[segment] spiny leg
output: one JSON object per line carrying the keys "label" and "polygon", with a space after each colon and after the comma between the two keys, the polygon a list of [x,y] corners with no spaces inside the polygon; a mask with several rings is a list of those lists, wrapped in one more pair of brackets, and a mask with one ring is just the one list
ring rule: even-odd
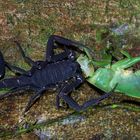
{"label": "spiny leg", "polygon": [[[78,74],[74,77],[75,79],[72,83],[68,84],[67,83],[63,85],[63,86],[60,90],[60,91],[57,96],[56,99],[56,105],[58,109],[60,107],[59,102],[60,104],[60,98],[64,99],[65,102],[71,107],[71,100],[70,102],[70,103],[65,100],[64,98],[66,98],[63,96],[69,96],[70,91],[71,92],[82,83],[84,82],[84,78],[79,74]],[[69,97],[70,99],[70,100],[73,98]]]}
{"label": "spiny leg", "polygon": [[140,62],[140,57],[130,57],[132,58],[127,58],[119,61],[115,63],[112,65],[112,69],[116,70],[117,69],[125,69],[130,67],[139,62]]}
{"label": "spiny leg", "polygon": [[[36,88],[31,86],[25,86],[23,87],[18,87],[10,89],[9,90],[9,91],[3,94],[0,94],[0,100],[4,98],[9,97],[9,96],[19,94],[19,91],[24,90],[28,90],[31,89],[36,90]],[[15,92],[17,92],[18,90],[18,93]]]}
{"label": "spiny leg", "polygon": [[28,72],[23,69],[16,66],[14,66],[10,64],[7,62],[5,62],[7,68],[16,74],[18,73],[19,74],[24,74]]}
{"label": "spiny leg", "polygon": [[58,94],[56,97],[56,106],[58,110],[60,107],[60,98]]}
{"label": "spiny leg", "polygon": [[7,62],[5,62],[5,66],[11,71],[16,74],[25,75],[31,77],[29,76],[33,76],[32,75],[35,71],[36,70],[33,66],[29,71],[27,71],[19,67],[12,65]]}
{"label": "spiny leg", "polygon": [[70,84],[69,84],[62,89],[59,95],[59,97],[61,97],[69,106],[77,111],[79,111],[84,110],[93,105],[97,105],[98,104],[103,100],[108,97],[112,95],[110,92],[105,94],[98,98],[94,99],[92,99],[86,102],[82,105],[80,105],[68,95],[72,90],[73,92],[73,89],[77,87],[81,82],[78,80],[80,80],[79,78],[74,81],[76,82],[74,82]]}
{"label": "spiny leg", "polygon": [[0,79],[4,78],[5,74],[5,62],[3,56],[3,55],[0,50]]}
{"label": "spiny leg", "polygon": [[36,62],[35,62],[30,58],[26,56],[19,42],[15,41],[16,44],[19,49],[20,52],[26,63],[27,63],[31,66],[33,66],[39,69],[40,69],[40,65]]}
{"label": "spiny leg", "polygon": [[62,89],[68,84],[66,83],[62,84],[64,85],[60,85],[58,93],[56,96],[56,108],[59,109],[60,107],[60,98],[61,98],[59,94],[60,94]]}
{"label": "spiny leg", "polygon": [[23,69],[12,65],[5,61],[1,52],[0,53],[0,79],[4,78],[5,72],[5,68],[7,68],[11,71],[16,74],[18,73],[19,74],[26,74],[27,72]]}
{"label": "spiny leg", "polygon": [[35,71],[35,68],[33,67],[29,70],[31,71],[27,71],[23,69],[12,65],[6,62],[4,63],[6,63],[6,67],[14,73],[17,74],[29,76],[29,77],[32,76]]}
{"label": "spiny leg", "polygon": [[107,93],[98,98],[94,99],[92,99],[86,102],[82,105],[80,105],[74,101],[71,97],[65,95],[62,97],[66,102],[69,106],[77,111],[81,111],[86,109],[91,106],[99,104],[101,101],[109,97],[110,95],[111,97],[111,93]]}
{"label": "spiny leg", "polygon": [[20,90],[18,89],[11,89],[7,92],[2,94],[0,94],[0,100],[8,97],[12,95],[16,95],[17,94],[16,91]]}
{"label": "spiny leg", "polygon": [[43,89],[40,90],[32,96],[31,97],[29,100],[29,101],[26,107],[25,108],[24,113],[28,111],[37,100],[41,97],[44,90],[45,89],[41,90]]}

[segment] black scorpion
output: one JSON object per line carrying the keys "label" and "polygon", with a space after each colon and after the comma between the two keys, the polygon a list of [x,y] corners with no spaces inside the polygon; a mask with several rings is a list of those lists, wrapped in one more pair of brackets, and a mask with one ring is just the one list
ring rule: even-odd
{"label": "black scorpion", "polygon": [[[107,93],[96,99],[92,99],[86,102],[82,105],[79,105],[70,95],[71,92],[77,87],[84,82],[84,78],[81,71],[80,66],[76,60],[75,52],[69,48],[80,46],[79,42],[72,41],[68,39],[55,35],[53,35],[49,37],[49,38],[46,49],[46,57],[45,61],[34,61],[30,58],[26,56],[22,48],[19,43],[20,42],[15,41],[20,52],[25,61],[26,62],[32,66],[30,70],[29,71],[25,71],[25,70],[15,66],[11,65],[7,62],[4,59],[2,53],[0,53],[0,75],[2,80],[0,82],[0,89],[4,88],[8,88],[11,90],[8,92],[0,95],[0,99],[2,99],[9,96],[10,95],[14,94],[14,92],[21,90],[27,90],[31,89],[35,91],[35,94],[30,98],[28,103],[25,109],[25,112],[29,110],[32,105],[40,98],[45,90],[52,88],[58,88],[59,92],[56,96],[56,105],[58,109],[60,106],[60,99],[62,98],[68,105],[70,107],[78,111],[84,110],[85,109],[92,105],[98,104],[100,101],[110,96],[110,93]],[[20,73],[20,75],[12,78],[3,79],[5,74],[5,69],[6,67],[10,69],[12,71],[16,73]],[[56,54],[54,53],[54,49],[59,48],[63,47],[64,48],[63,52]]]}

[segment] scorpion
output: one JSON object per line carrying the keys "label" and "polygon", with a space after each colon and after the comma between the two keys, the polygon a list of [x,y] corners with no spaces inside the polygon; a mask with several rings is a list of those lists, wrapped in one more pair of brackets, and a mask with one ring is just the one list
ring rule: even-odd
{"label": "scorpion", "polygon": [[[81,111],[86,109],[91,106],[95,105],[99,103],[103,100],[111,95],[110,91],[104,94],[98,98],[94,99],[91,99],[80,105],[70,96],[70,93],[76,88],[83,83],[85,79],[83,75],[81,70],[80,65],[76,60],[76,55],[74,51],[74,50],[68,48],[74,47],[81,48],[82,51],[84,47],[85,47],[87,51],[89,48],[87,48],[81,44],[79,42],[73,41],[57,35],[51,35],[48,40],[46,48],[46,52],[45,59],[44,61],[38,60],[40,61],[33,61],[30,57],[26,56],[19,42],[18,41],[14,41],[26,63],[30,64],[31,65],[31,69],[27,71],[19,67],[14,66],[5,61],[3,57],[2,53],[0,53],[0,67],[1,65],[0,74],[1,79],[0,84],[0,89],[8,88],[10,90],[9,91],[0,95],[0,99],[2,99],[11,95],[20,90],[28,90],[30,89],[36,92],[30,97],[30,98],[25,108],[24,112],[27,112],[32,106],[43,94],[46,90],[51,89],[55,89],[53,88],[59,89],[59,91],[56,96],[56,107],[59,108],[60,106],[60,99],[63,99],[70,108],[72,108],[77,111]],[[16,73],[18,73],[21,75],[10,78],[3,79],[5,74],[5,68],[7,68]],[[59,48],[63,47],[63,51],[60,53],[55,54],[55,49]]]}

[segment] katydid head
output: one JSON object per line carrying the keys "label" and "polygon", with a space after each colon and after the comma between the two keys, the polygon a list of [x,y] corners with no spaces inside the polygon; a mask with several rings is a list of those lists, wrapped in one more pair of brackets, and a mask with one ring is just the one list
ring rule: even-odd
{"label": "katydid head", "polygon": [[85,76],[85,78],[91,77],[94,73],[94,69],[92,61],[91,61],[87,55],[82,54],[77,58],[77,62],[79,63],[82,70]]}

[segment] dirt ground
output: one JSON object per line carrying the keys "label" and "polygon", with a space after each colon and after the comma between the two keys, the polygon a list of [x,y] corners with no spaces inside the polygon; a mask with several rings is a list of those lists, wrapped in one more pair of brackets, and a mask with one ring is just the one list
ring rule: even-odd
{"label": "dirt ground", "polygon": [[[55,34],[74,40],[76,40],[84,44],[93,49],[98,54],[102,54],[101,51],[106,49],[107,43],[111,40],[114,48],[115,56],[120,59],[118,51],[123,46],[119,43],[124,40],[126,48],[131,54],[135,56],[140,54],[139,49],[140,42],[139,38],[140,22],[140,4],[139,0],[79,0],[19,0],[0,0],[0,50],[3,54],[6,61],[17,66],[27,69],[31,68],[23,61],[14,42],[15,39],[20,42],[27,55],[31,57],[34,60],[43,60],[45,55],[47,41],[50,35]],[[46,91],[44,95],[40,99],[29,111],[25,116],[22,113],[29,99],[33,92],[23,91],[18,95],[9,97],[0,101],[0,139],[22,140],[39,139],[43,140],[50,139],[60,139],[69,140],[73,139],[78,140],[122,140],[126,139],[131,140],[140,140],[140,99],[133,98],[117,93],[114,94],[100,104],[83,112],[78,113],[71,109],[65,107],[58,110],[56,108],[56,91]],[[86,82],[79,87],[79,88],[72,92],[72,95],[80,104],[89,99],[100,97],[100,91]],[[119,39],[112,36],[108,36],[108,29],[112,29],[117,26],[123,25],[124,24],[128,24],[130,29],[122,41],[122,35]],[[7,70],[6,77],[15,76]],[[119,107],[112,106],[112,104],[117,104]],[[139,64],[138,66],[135,68],[139,68]]]}

